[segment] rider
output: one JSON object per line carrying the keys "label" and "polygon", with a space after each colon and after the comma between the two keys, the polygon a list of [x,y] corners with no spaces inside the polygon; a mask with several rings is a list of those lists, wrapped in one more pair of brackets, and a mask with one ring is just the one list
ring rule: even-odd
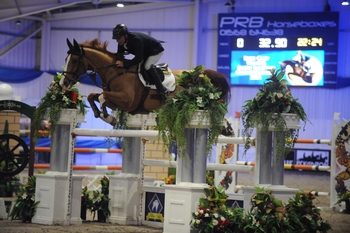
{"label": "rider", "polygon": [[317,60],[315,61],[316,58],[299,50],[294,58],[292,59],[298,62],[302,65],[302,69],[305,71],[307,76],[310,76],[311,71],[312,71],[311,69],[315,62],[317,62]]}
{"label": "rider", "polygon": [[162,84],[161,79],[154,65],[161,57],[163,55],[164,49],[160,41],[143,33],[137,32],[129,32],[125,24],[117,24],[113,30],[113,35],[112,39],[116,39],[118,45],[118,49],[117,53],[123,54],[127,52],[134,55],[134,58],[130,60],[118,61],[116,63],[118,67],[123,67],[128,68],[131,66],[136,65],[144,61],[144,66],[145,70],[149,73],[157,89],[160,100],[160,103],[165,103],[167,99],[168,94],[166,88]]}

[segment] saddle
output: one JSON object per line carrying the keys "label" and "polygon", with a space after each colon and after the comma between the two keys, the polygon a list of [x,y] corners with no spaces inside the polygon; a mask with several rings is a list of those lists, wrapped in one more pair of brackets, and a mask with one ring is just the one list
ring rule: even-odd
{"label": "saddle", "polygon": [[[155,65],[157,71],[161,79],[163,86],[170,92],[174,91],[175,89],[175,76],[171,71],[167,63],[161,63]],[[139,78],[145,87],[156,90],[156,88],[148,72],[147,72],[142,64],[140,64],[139,67]]]}
{"label": "saddle", "polygon": [[[168,75],[172,72],[168,70],[168,64],[166,63],[159,63],[161,64],[156,64],[155,67],[159,76],[160,77],[162,82],[163,82],[165,78],[165,74],[169,74]],[[150,77],[148,72],[145,69],[143,65],[141,65],[141,69],[140,73],[141,73],[146,82],[146,84],[150,85],[154,84],[151,77]]]}

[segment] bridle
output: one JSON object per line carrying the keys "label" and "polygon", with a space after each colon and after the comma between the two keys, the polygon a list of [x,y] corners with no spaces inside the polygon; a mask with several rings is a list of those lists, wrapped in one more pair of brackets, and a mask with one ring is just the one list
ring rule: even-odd
{"label": "bridle", "polygon": [[[68,51],[68,54],[73,55],[78,55],[79,57],[78,65],[77,66],[74,72],[70,72],[66,71],[62,72],[62,73],[68,81],[68,86],[72,86],[76,84],[78,82],[82,80],[82,79],[86,77],[84,75],[80,75],[79,77],[78,72],[79,70],[81,66],[81,64],[84,68],[84,74],[87,74],[87,71],[85,67],[83,56],[83,51],[81,47],[80,48],[82,52],[81,54],[75,53]],[[65,75],[68,74],[72,75],[70,79],[69,77]],[[76,76],[76,80],[75,78]]]}

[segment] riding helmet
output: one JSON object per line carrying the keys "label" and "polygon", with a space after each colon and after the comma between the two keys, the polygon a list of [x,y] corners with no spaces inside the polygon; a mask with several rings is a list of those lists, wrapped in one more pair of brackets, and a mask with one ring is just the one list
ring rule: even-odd
{"label": "riding helmet", "polygon": [[128,33],[129,33],[128,29],[125,24],[118,24],[114,27],[113,31],[113,35],[112,39],[118,39],[123,36],[127,34]]}

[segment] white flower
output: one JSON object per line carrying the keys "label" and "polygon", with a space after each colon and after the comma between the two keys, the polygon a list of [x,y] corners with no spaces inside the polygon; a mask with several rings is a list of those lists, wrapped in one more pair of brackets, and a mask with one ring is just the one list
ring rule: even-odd
{"label": "white flower", "polygon": [[203,214],[205,212],[202,210],[200,210],[199,213]]}
{"label": "white flower", "polygon": [[205,89],[203,87],[199,87],[198,89],[199,91],[203,91]]}
{"label": "white flower", "polygon": [[316,226],[321,226],[321,220],[317,220],[316,224],[318,225]]}
{"label": "white flower", "polygon": [[175,98],[174,98],[172,98],[173,103],[177,103],[175,102],[179,100]]}
{"label": "white flower", "polygon": [[56,98],[55,94],[54,96],[53,94],[51,97],[52,100],[55,100]]}
{"label": "white flower", "polygon": [[196,222],[196,224],[200,224],[200,220],[197,219]]}
{"label": "white flower", "polygon": [[202,97],[196,97],[197,100],[195,101],[200,104],[201,102],[202,104]]}
{"label": "white flower", "polygon": [[206,212],[205,217],[209,217],[209,214],[207,213]]}
{"label": "white flower", "polygon": [[225,221],[226,220],[225,217],[221,216],[220,220]]}
{"label": "white flower", "polygon": [[215,213],[212,215],[216,218],[218,218],[220,216],[216,213]]}
{"label": "white flower", "polygon": [[209,95],[209,99],[214,99],[215,98],[213,93],[210,93]]}
{"label": "white flower", "polygon": [[276,93],[276,94],[278,98],[282,98],[283,96],[283,94],[281,93]]}
{"label": "white flower", "polygon": [[212,221],[213,226],[216,226],[218,223],[218,221],[214,219]]}
{"label": "white flower", "polygon": [[197,212],[195,212],[195,216],[198,216],[199,213]]}
{"label": "white flower", "polygon": [[256,222],[255,216],[252,216],[252,224],[254,225]]}
{"label": "white flower", "polygon": [[304,216],[309,220],[312,220],[312,216],[308,214]]}

